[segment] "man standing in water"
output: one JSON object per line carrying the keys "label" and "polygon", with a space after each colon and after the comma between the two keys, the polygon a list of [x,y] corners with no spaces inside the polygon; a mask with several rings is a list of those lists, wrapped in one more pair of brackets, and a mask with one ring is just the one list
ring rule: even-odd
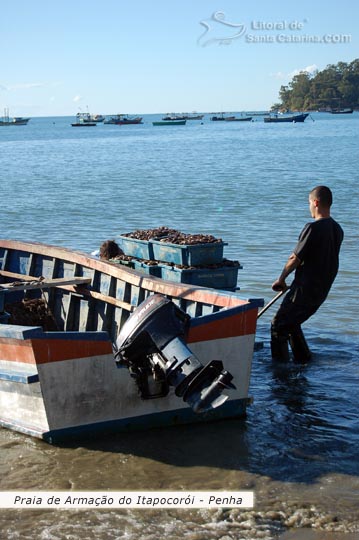
{"label": "man standing in water", "polygon": [[306,224],[301,233],[297,244],[284,267],[282,273],[272,286],[273,291],[283,291],[287,289],[286,278],[295,270],[294,279],[281,305],[272,321],[271,330],[271,350],[273,360],[285,361],[289,360],[288,339],[294,356],[294,361],[306,363],[310,358],[311,354],[301,329],[301,324],[314,314],[325,300],[338,271],[340,247],[343,239],[343,231],[339,224],[330,216],[330,209],[332,202],[332,192],[327,186],[318,186],[309,193],[309,207],[311,215],[315,221]]}

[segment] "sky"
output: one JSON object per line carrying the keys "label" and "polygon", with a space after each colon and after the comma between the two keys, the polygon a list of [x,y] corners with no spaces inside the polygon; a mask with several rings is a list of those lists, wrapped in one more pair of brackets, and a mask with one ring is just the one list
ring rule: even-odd
{"label": "sky", "polygon": [[350,62],[359,57],[359,3],[355,0],[300,0],[250,0],[0,0],[2,22],[0,36],[2,55],[0,74],[0,116],[6,107],[12,116],[64,116],[88,111],[94,114],[186,112],[199,111],[205,112],[266,110],[277,101],[280,87],[287,84],[296,73],[305,70],[311,73],[341,61]]}

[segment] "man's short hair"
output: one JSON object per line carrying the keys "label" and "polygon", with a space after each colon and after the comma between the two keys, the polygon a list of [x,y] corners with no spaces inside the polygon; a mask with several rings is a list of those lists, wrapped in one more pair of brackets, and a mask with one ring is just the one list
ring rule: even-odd
{"label": "man's short hair", "polygon": [[332,203],[333,199],[331,190],[326,186],[318,186],[311,190],[310,195],[314,198],[320,201],[322,205],[329,207],[333,204]]}

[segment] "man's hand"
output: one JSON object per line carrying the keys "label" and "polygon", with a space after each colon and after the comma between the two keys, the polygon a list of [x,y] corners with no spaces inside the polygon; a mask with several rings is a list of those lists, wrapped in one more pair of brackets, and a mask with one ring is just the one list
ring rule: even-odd
{"label": "man's hand", "polygon": [[284,291],[288,288],[284,280],[278,279],[272,284],[272,290],[277,292],[282,291]]}

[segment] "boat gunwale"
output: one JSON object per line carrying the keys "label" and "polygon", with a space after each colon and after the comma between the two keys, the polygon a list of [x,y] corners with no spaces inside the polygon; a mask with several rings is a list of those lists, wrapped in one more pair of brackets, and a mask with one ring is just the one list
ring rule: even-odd
{"label": "boat gunwale", "polygon": [[[168,281],[162,279],[154,276],[148,276],[136,270],[128,268],[123,268],[119,264],[101,260],[78,250],[74,250],[60,246],[55,246],[37,242],[29,242],[17,240],[0,239],[0,248],[39,254],[48,257],[53,257],[65,260],[69,262],[81,265],[124,281],[134,286],[146,289],[150,292],[162,294],[186,300],[210,303],[222,308],[229,308],[242,305],[251,305],[251,307],[259,307],[263,304],[261,299],[244,299],[238,296],[236,293]],[[205,293],[206,299],[201,298]]]}

